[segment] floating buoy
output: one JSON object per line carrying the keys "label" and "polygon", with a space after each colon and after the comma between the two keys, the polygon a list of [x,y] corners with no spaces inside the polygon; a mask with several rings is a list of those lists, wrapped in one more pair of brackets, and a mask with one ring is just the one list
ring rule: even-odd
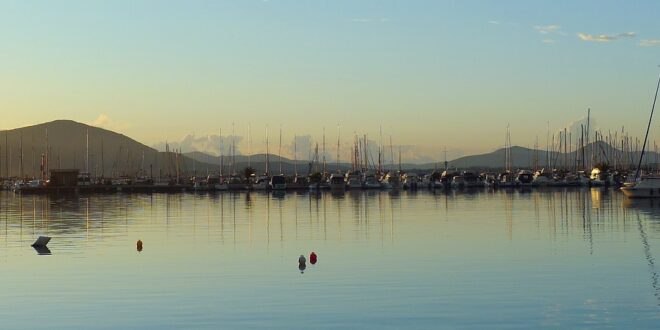
{"label": "floating buoy", "polygon": [[316,264],[317,260],[317,256],[314,251],[310,255],[310,263],[312,264]]}
{"label": "floating buoy", "polygon": [[300,255],[299,260],[299,270],[300,270],[302,274],[306,268],[306,260],[304,256],[305,255]]}
{"label": "floating buoy", "polygon": [[137,251],[140,252],[143,250],[143,244],[141,240],[138,240],[136,246],[137,244]]}

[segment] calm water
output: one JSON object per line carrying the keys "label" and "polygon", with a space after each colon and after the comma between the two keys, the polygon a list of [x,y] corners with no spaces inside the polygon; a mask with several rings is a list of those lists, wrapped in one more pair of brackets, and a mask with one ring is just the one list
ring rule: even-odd
{"label": "calm water", "polygon": [[[660,292],[656,256],[660,256],[660,200],[631,203],[616,190],[556,190],[536,191],[482,191],[470,193],[349,192],[341,196],[308,194],[148,194],[53,197],[0,194],[0,328],[357,328],[486,328],[577,327],[660,328]],[[29,246],[39,234],[51,235],[50,255],[40,255]],[[297,263],[298,256],[316,251],[320,259],[301,273]],[[136,240],[144,241],[144,251],[136,252]]]}

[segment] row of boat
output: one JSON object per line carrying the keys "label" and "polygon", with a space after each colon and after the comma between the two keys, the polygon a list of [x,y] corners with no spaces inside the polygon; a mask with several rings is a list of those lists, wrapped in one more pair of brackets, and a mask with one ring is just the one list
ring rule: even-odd
{"label": "row of boat", "polygon": [[617,172],[602,172],[595,168],[590,175],[580,172],[574,173],[558,171],[538,171],[534,172],[523,170],[513,173],[509,172],[497,173],[480,173],[472,171],[454,171],[446,170],[441,173],[435,172],[421,176],[416,173],[406,172],[387,172],[380,175],[373,172],[349,171],[345,173],[332,173],[325,175],[318,173],[306,177],[280,175],[252,177],[248,180],[235,176],[225,178],[215,175],[210,175],[205,178],[193,178],[193,189],[198,190],[295,190],[303,189],[318,190],[326,189],[339,190],[366,189],[414,189],[425,188],[438,189],[490,187],[545,186],[620,186],[625,180],[625,176]]}
{"label": "row of boat", "polygon": [[454,189],[488,187],[498,188],[547,186],[558,187],[583,186],[622,186],[628,174],[614,171],[602,171],[596,168],[588,175],[583,172],[569,172],[557,170],[549,171],[542,170],[534,172],[526,170],[514,172],[506,171],[499,173],[485,172],[481,173],[469,170],[459,171],[446,170],[442,172],[435,171],[425,175],[410,172],[392,171],[380,174],[372,171],[349,171],[345,173],[315,173],[307,176],[267,175],[243,177],[238,175],[224,176],[213,174],[201,177],[197,176],[187,179],[168,178],[164,180],[155,180],[149,177],[105,179],[101,178],[93,179],[83,173],[79,175],[76,183],[69,186],[57,186],[41,179],[5,181],[4,188],[8,190],[21,191],[61,190],[72,189],[106,191],[116,190],[137,191],[172,191],[183,190],[206,191],[276,190],[321,190],[325,189],[340,190],[367,189]]}

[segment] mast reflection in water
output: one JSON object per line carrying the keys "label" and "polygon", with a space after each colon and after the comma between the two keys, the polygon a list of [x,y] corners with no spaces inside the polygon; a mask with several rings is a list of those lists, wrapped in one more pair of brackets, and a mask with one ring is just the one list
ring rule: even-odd
{"label": "mast reflection in water", "polygon": [[[274,327],[279,328],[342,327],[378,328],[387,327],[487,327],[499,324],[508,327],[655,327],[659,316],[660,294],[655,256],[660,252],[660,200],[629,201],[614,189],[554,189],[527,190],[403,191],[348,191],[342,194],[320,193],[124,194],[55,196],[0,194],[0,270],[2,274],[0,312],[4,328],[25,328],[46,325],[50,328],[87,328],[102,325],[113,328],[170,326],[202,328]],[[304,274],[293,264],[300,255],[308,256],[313,250],[324,258],[320,263],[305,265]],[[39,234],[53,237],[46,250],[33,250],[30,245]],[[140,253],[135,252],[138,239],[149,245]]]}

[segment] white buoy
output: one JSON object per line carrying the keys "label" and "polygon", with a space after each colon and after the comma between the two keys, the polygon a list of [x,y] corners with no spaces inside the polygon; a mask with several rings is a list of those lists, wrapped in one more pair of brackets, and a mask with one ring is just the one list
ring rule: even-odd
{"label": "white buoy", "polygon": [[49,242],[51,239],[51,237],[45,236],[39,236],[35,242],[31,245],[34,247],[38,246],[39,247],[46,247]]}

